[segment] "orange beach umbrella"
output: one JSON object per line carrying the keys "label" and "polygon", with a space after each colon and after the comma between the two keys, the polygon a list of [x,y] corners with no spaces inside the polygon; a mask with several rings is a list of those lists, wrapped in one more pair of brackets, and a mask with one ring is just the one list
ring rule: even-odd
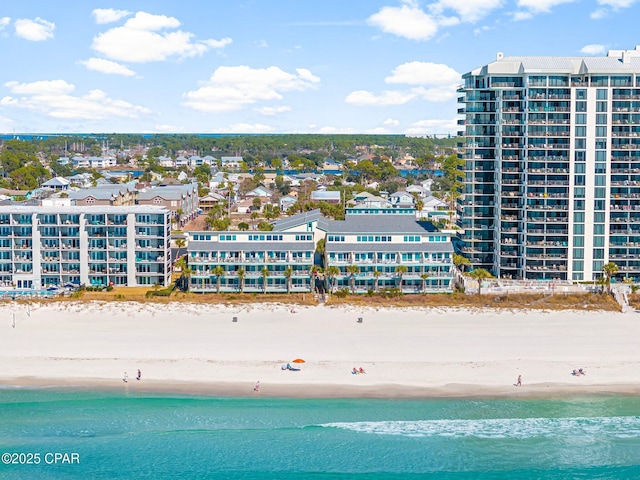
{"label": "orange beach umbrella", "polygon": [[297,358],[292,361],[292,363],[305,363],[305,360],[301,359],[302,358]]}

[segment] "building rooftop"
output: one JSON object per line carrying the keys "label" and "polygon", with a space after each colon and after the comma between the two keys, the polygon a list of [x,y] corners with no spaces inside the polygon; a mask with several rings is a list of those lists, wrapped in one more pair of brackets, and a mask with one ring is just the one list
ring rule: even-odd
{"label": "building rooftop", "polygon": [[319,220],[319,219],[323,218],[320,209],[316,209],[307,212],[303,212],[289,217],[277,220],[271,224],[275,225],[273,231],[284,231],[289,229],[294,228],[300,225],[304,225],[310,222],[314,222]]}
{"label": "building rooftop", "polygon": [[369,215],[346,215],[345,220],[324,220],[318,223],[318,228],[333,234],[382,233],[402,234],[407,233],[429,233],[439,231],[429,222],[417,222],[415,215],[384,214],[376,215],[373,214]]}

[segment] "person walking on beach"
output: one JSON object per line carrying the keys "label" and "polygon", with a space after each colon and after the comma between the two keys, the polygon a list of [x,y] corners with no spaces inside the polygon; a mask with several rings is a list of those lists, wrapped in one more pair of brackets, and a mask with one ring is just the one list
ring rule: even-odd
{"label": "person walking on beach", "polygon": [[522,386],[521,379],[521,375],[518,375],[517,381],[516,384],[513,385],[517,386]]}
{"label": "person walking on beach", "polygon": [[137,375],[136,380],[141,380],[141,371],[139,368],[137,371]]}
{"label": "person walking on beach", "polygon": [[123,381],[123,382],[127,383],[128,381],[128,376],[127,372],[124,372]]}
{"label": "person walking on beach", "polygon": [[254,391],[259,392],[260,386],[260,381],[257,381],[255,387],[254,386]]}

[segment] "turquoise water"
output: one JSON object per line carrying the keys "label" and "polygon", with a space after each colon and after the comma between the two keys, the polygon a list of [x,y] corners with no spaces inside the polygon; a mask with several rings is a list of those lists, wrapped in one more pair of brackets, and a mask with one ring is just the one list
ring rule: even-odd
{"label": "turquoise water", "polygon": [[[120,394],[116,393],[12,389],[0,389],[0,453],[39,454],[40,464],[0,464],[0,479],[216,478],[233,479],[353,478],[358,479],[432,478],[451,479],[617,479],[640,478],[640,399],[629,396],[594,396],[550,399],[420,400],[228,398]],[[62,464],[46,454],[77,454],[80,463]],[[25,455],[16,462],[29,460]]]}

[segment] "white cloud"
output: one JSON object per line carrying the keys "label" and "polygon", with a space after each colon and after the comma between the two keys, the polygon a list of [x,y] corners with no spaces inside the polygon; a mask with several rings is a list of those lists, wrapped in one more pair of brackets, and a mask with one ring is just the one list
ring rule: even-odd
{"label": "white cloud", "polygon": [[114,117],[127,118],[139,118],[141,115],[151,113],[147,108],[134,105],[126,101],[109,98],[102,90],[92,90],[81,96],[70,95],[75,90],[75,86],[63,80],[54,80],[52,81],[40,81],[29,83],[8,82],[3,85],[15,96],[6,96],[0,100],[0,105],[26,109],[54,118],[94,121],[110,120]]}
{"label": "white cloud", "polygon": [[270,116],[289,111],[293,109],[289,106],[264,106],[264,107],[253,109],[257,112],[261,114],[266,116]]}
{"label": "white cloud", "polygon": [[15,31],[15,35],[26,40],[35,41],[42,41],[54,38],[54,31],[57,26],[53,23],[38,17],[34,20],[28,19],[17,19],[14,23]]}
{"label": "white cloud", "polygon": [[283,97],[282,93],[290,91],[304,91],[315,87],[321,80],[306,69],[296,69],[296,74],[287,73],[278,67],[273,66],[263,69],[254,69],[248,66],[240,66],[228,67],[224,66],[217,69],[203,86],[196,90],[185,93],[185,105],[194,109],[207,112],[231,112],[261,101],[281,100]]}
{"label": "white cloud", "polygon": [[131,76],[135,75],[135,72],[125,66],[115,62],[109,60],[97,58],[90,58],[87,60],[77,62],[83,65],[89,70],[96,71],[107,74],[114,74],[127,76]]}
{"label": "white cloud", "polygon": [[577,0],[517,0],[517,6],[520,8],[524,8],[534,13],[546,13],[550,12],[552,8],[558,5],[568,3],[572,3]]}
{"label": "white cloud", "polygon": [[12,120],[8,118],[0,116],[0,133],[8,133],[12,131],[15,127],[15,122]]}
{"label": "white cloud", "polygon": [[126,16],[130,15],[132,12],[125,10],[118,10],[110,8],[108,9],[94,9],[91,14],[93,15],[97,24],[103,24],[115,22]]}
{"label": "white cloud", "polygon": [[441,134],[439,135],[448,134],[455,135],[457,131],[457,120],[455,119],[448,120],[444,119],[430,119],[428,120],[423,120],[413,123],[404,133],[408,135],[426,135]]}
{"label": "white cloud", "polygon": [[608,12],[606,9],[600,8],[601,9],[597,9],[590,14],[590,18],[595,20],[600,19],[601,19],[607,16]]}
{"label": "white cloud", "polygon": [[485,17],[494,10],[502,6],[506,0],[440,0],[429,6],[429,10],[436,15],[440,15],[447,10],[453,10],[460,18],[461,22],[467,22],[474,23]]}
{"label": "white cloud", "polygon": [[473,30],[473,34],[476,36],[480,35],[482,33],[491,30],[491,27],[485,25],[485,26],[480,27]]}
{"label": "white cloud", "polygon": [[0,30],[4,29],[10,23],[11,19],[10,17],[0,17]]}
{"label": "white cloud", "polygon": [[589,44],[581,48],[580,52],[587,55],[596,55],[604,53],[606,49],[605,45],[593,44]]}
{"label": "white cloud", "polygon": [[377,13],[370,16],[367,20],[368,24],[379,27],[385,32],[413,40],[427,40],[433,37],[438,31],[438,24],[437,20],[422,10],[412,2],[408,2],[399,7],[384,7]]}
{"label": "white cloud", "polygon": [[598,0],[598,4],[603,6],[607,6],[616,9],[627,8],[638,2],[638,0]]}
{"label": "white cloud", "polygon": [[448,85],[460,83],[461,74],[445,64],[437,64],[429,62],[424,62],[414,61],[406,63],[400,65],[394,69],[391,76],[385,78],[385,82],[394,84],[425,85]]}
{"label": "white cloud", "polygon": [[162,125],[156,125],[155,127],[155,131],[159,133],[171,133],[184,132],[185,128],[181,126],[169,125],[164,124]]}
{"label": "white cloud", "polygon": [[388,126],[398,126],[400,122],[398,120],[390,118],[387,118],[383,123],[383,125]]}
{"label": "white cloud", "polygon": [[39,81],[28,83],[20,83],[16,81],[5,82],[4,87],[9,88],[12,93],[22,95],[61,95],[71,93],[75,87],[64,80],[54,80],[50,81]]}
{"label": "white cloud", "polygon": [[318,133],[323,134],[353,134],[358,132],[355,129],[348,127],[345,128],[341,127],[325,126],[318,129]]}
{"label": "white cloud", "polygon": [[123,26],[112,28],[94,37],[92,47],[97,52],[112,60],[141,63],[155,61],[163,61],[170,57],[186,58],[201,55],[212,48],[221,48],[233,42],[230,38],[224,38],[220,40],[208,39],[194,42],[194,34],[179,30],[158,32],[167,29],[177,29],[181,23],[175,18],[162,15],[154,15],[143,12],[137,12],[135,16],[127,20]]}
{"label": "white cloud", "polygon": [[389,106],[402,105],[414,100],[417,96],[413,91],[385,91],[378,95],[365,90],[351,92],[345,99],[345,103],[358,106]]}
{"label": "white cloud", "polygon": [[255,41],[254,44],[260,48],[267,48],[268,46],[268,45],[267,41],[263,39],[264,40]]}
{"label": "white cloud", "polygon": [[[630,7],[638,2],[638,0],[597,0],[597,4],[603,7],[608,7],[615,12],[625,8],[629,8]],[[598,8],[590,14],[590,18],[595,19],[600,19],[606,17],[610,11],[606,8]]]}
{"label": "white cloud", "polygon": [[359,106],[385,106],[402,105],[414,100],[421,100],[433,102],[441,102],[449,100],[455,96],[456,85],[460,82],[461,75],[448,65],[414,61],[400,65],[393,70],[392,75],[385,78],[385,83],[392,84],[414,85],[417,87],[401,90],[387,90],[378,95],[369,91],[363,90],[354,91],[345,98],[346,103]]}
{"label": "white cloud", "polygon": [[546,13],[550,13],[553,8],[561,4],[572,3],[577,0],[517,0],[517,6],[524,10],[520,10],[512,13],[513,20],[518,21],[529,19],[538,14]]}
{"label": "white cloud", "polygon": [[275,128],[271,126],[262,124],[237,123],[228,126],[224,131],[228,133],[267,133],[274,132]]}

